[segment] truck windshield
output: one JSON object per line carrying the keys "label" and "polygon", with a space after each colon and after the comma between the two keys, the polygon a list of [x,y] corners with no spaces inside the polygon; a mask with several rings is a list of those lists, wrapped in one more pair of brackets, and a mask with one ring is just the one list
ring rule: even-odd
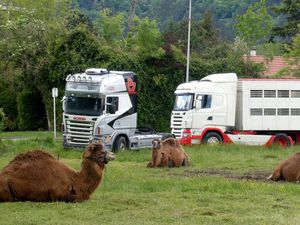
{"label": "truck windshield", "polygon": [[65,111],[65,113],[70,114],[81,115],[94,116],[98,116],[102,114],[103,114],[103,100],[99,98],[76,97],[72,96],[68,96],[66,100]]}
{"label": "truck windshield", "polygon": [[175,103],[174,106],[173,110],[176,111],[186,111],[192,109],[193,103],[193,99],[194,95],[192,94],[183,94],[179,95],[176,95]]}

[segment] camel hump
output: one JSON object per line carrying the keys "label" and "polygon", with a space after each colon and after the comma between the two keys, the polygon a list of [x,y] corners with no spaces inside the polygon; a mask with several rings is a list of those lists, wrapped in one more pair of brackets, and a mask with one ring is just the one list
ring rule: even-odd
{"label": "camel hump", "polygon": [[177,139],[173,138],[168,138],[164,140],[163,143],[165,145],[167,145],[175,147],[179,147],[180,145],[180,144]]}
{"label": "camel hump", "polygon": [[21,161],[34,161],[42,159],[55,159],[52,155],[47,152],[40,150],[32,150],[34,151],[29,151],[25,153],[22,153],[16,156],[12,161],[12,162]]}

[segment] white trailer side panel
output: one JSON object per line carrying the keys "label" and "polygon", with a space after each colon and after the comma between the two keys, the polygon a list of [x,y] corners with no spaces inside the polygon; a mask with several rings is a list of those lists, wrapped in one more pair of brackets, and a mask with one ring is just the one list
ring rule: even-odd
{"label": "white trailer side panel", "polygon": [[263,131],[272,130],[276,131],[285,130],[300,130],[300,79],[242,79],[238,81],[237,94],[236,125],[236,129],[241,130]]}

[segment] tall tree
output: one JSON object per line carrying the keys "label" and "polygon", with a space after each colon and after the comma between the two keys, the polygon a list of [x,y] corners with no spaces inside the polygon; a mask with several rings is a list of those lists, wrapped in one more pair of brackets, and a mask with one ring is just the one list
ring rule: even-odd
{"label": "tall tree", "polygon": [[130,6],[128,18],[128,28],[129,32],[131,29],[131,25],[132,27],[133,20],[135,16],[137,3],[138,3],[138,0],[130,0]]}
{"label": "tall tree", "polygon": [[300,25],[299,23],[298,30],[299,28],[298,32],[294,37],[291,44],[288,48],[289,48],[287,54],[286,52],[285,56],[290,65],[292,65],[288,71],[290,73],[295,76],[300,77],[300,66],[299,68],[300,62]]}
{"label": "tall tree", "polygon": [[236,17],[236,21],[235,28],[239,37],[247,43],[249,48],[251,48],[258,44],[264,43],[268,38],[272,28],[272,17],[268,13],[266,5],[266,0],[262,0],[256,3],[248,8],[245,14]]}
{"label": "tall tree", "polygon": [[133,22],[134,22],[131,30],[128,34],[126,41],[128,48],[129,49],[135,51],[142,56],[145,55],[159,55],[163,53],[163,49],[161,48],[162,42],[162,37],[155,20],[151,20],[148,18],[142,19],[142,20],[137,17],[135,17]]}
{"label": "tall tree", "polygon": [[102,37],[107,43],[112,44],[118,44],[116,43],[122,41],[124,29],[124,15],[123,13],[119,13],[115,15],[112,15],[112,11],[110,9],[106,8],[100,12],[100,16],[99,17],[95,22],[95,28],[101,38]]}
{"label": "tall tree", "polygon": [[[22,94],[31,93],[25,90],[29,87],[35,91],[35,95],[40,95],[42,100],[39,105],[46,105],[48,101],[48,95],[49,89],[43,89],[38,78],[41,74],[41,69],[47,62],[47,46],[50,40],[58,40],[60,35],[64,30],[64,15],[68,6],[68,0],[61,1],[57,0],[42,0],[38,1],[22,0],[4,0],[2,4],[6,9],[0,11],[1,18],[3,18],[0,22],[1,23],[0,30],[2,37],[0,41],[0,55],[1,59],[0,66],[3,75],[5,74],[8,79],[13,81],[17,86],[18,93]],[[45,107],[48,117],[48,124],[50,128],[50,107]],[[19,121],[25,121],[30,118],[19,118]],[[21,112],[18,112],[19,116],[26,115]],[[18,107],[19,111],[23,108]],[[41,115],[41,120],[43,120]]]}
{"label": "tall tree", "polygon": [[272,34],[272,39],[276,38],[274,37],[279,37],[283,38],[283,40],[289,43],[291,43],[294,36],[297,34],[298,30],[297,26],[300,24],[300,1],[298,0],[282,0],[280,5],[272,7],[273,11],[279,15],[283,15],[285,18],[283,24],[280,24],[275,27],[274,28]]}
{"label": "tall tree", "polygon": [[[2,108],[0,108],[0,132],[4,127],[5,113],[4,113]],[[1,142],[1,138],[0,140]]]}

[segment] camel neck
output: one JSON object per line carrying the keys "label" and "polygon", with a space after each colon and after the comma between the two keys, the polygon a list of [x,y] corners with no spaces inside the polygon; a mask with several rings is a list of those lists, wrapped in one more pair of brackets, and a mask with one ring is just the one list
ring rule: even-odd
{"label": "camel neck", "polygon": [[75,185],[76,195],[83,200],[85,200],[89,198],[90,194],[94,192],[99,185],[102,179],[104,170],[104,165],[100,165],[94,161],[88,159],[84,159],[81,170],[78,174],[78,176],[75,182]]}

